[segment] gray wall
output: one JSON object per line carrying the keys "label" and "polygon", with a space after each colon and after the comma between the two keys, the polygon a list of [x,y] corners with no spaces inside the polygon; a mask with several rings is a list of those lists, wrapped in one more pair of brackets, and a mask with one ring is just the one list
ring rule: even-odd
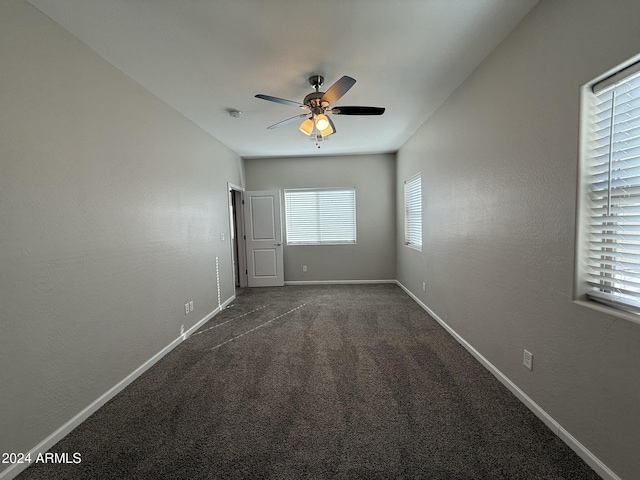
{"label": "gray wall", "polygon": [[[572,297],[579,104],[579,86],[638,52],[640,4],[634,0],[544,0],[397,154],[397,173],[393,155],[246,160],[248,190],[355,185],[358,197],[358,246],[285,248],[286,280],[389,279],[396,277],[592,452],[624,479],[640,477],[637,447],[640,443],[640,326],[575,304]],[[0,1],[0,403],[0,452],[26,452],[104,393],[218,306],[214,257],[219,257],[222,301],[233,295],[229,242],[219,242],[220,232],[229,239],[226,182],[243,185],[242,164],[236,155],[119,72],[23,0]],[[416,171],[423,171],[424,247],[422,253],[403,247],[402,182]],[[534,371],[522,367],[522,348],[534,352]],[[196,311],[185,317],[182,304],[194,299]]]}
{"label": "gray wall", "polygon": [[[2,0],[0,8],[0,452],[27,452],[166,346],[218,306],[215,258],[219,257],[222,302],[234,295],[229,242],[220,242],[220,232],[228,239],[227,181],[243,184],[242,163],[238,156],[128,78],[23,0]],[[183,303],[193,299],[196,310],[186,317]]]}
{"label": "gray wall", "polygon": [[[580,86],[636,54],[640,44],[640,1],[543,0],[398,152],[397,189],[398,279],[596,456],[624,479],[640,478],[640,324],[601,313],[572,302]],[[422,171],[424,247],[422,253],[403,247],[402,182],[417,171]],[[535,354],[533,372],[522,366],[523,348]],[[427,293],[422,293],[422,281],[427,283]]]}
{"label": "gray wall", "polygon": [[[245,159],[247,190],[266,190],[315,187],[356,187],[357,245],[335,245],[309,246],[297,245],[284,247],[284,259],[285,281],[362,280],[382,280],[395,279],[395,259],[395,154],[381,154],[375,155],[341,156],[317,156],[309,157]],[[307,273],[301,272],[304,264],[309,268]]]}

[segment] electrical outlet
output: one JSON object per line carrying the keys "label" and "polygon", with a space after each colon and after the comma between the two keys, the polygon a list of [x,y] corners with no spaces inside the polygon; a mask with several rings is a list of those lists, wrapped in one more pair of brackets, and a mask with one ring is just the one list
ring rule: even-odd
{"label": "electrical outlet", "polygon": [[190,311],[193,311],[194,309],[194,304],[193,300],[189,302]]}
{"label": "electrical outlet", "polygon": [[530,370],[532,370],[533,354],[525,349],[524,352],[523,358],[523,362],[524,366],[528,368]]}
{"label": "electrical outlet", "polygon": [[225,240],[225,235],[224,233],[220,233],[220,240],[223,241]]}
{"label": "electrical outlet", "polygon": [[426,292],[426,284],[424,281],[422,284],[422,288],[423,292]]}
{"label": "electrical outlet", "polygon": [[302,270],[303,272],[307,272],[307,267],[305,264],[303,267],[302,265]]}
{"label": "electrical outlet", "polygon": [[190,313],[190,305],[191,304],[187,303],[185,305],[184,303],[185,309],[185,315]]}

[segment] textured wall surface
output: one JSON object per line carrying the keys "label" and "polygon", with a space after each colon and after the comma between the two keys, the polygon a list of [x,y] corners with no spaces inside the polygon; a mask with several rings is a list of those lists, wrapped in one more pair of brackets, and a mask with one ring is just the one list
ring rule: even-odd
{"label": "textured wall surface", "polygon": [[[356,187],[356,199],[357,245],[325,245],[319,246],[293,245],[284,247],[285,281],[354,280],[378,280],[395,279],[395,189],[394,185],[395,171],[395,155],[391,154],[374,155],[310,157],[247,159],[245,163],[247,190],[263,190],[324,187]],[[302,265],[308,266],[308,272],[302,272]]]}
{"label": "textured wall surface", "polygon": [[[216,260],[218,256],[222,302],[234,295],[229,242],[220,242],[220,233],[228,234],[227,182],[243,184],[241,158],[140,87],[26,2],[19,0],[0,1],[0,261],[0,452],[27,452],[179,336],[218,306]],[[186,317],[183,304],[193,299],[195,310]]]}
{"label": "textured wall surface", "polygon": [[[523,22],[397,154],[397,171],[394,155],[247,160],[248,190],[354,185],[358,193],[358,246],[285,248],[286,280],[379,279],[397,278],[622,479],[640,478],[637,448],[640,443],[640,327],[634,323],[575,304],[572,299],[580,86],[638,52],[640,4],[635,0],[543,0]],[[220,242],[220,232],[228,236],[227,181],[243,186],[242,164],[238,156],[145,91],[23,0],[0,1],[0,364],[0,452],[26,452],[218,306],[215,258],[219,257],[222,301],[233,295],[229,242]],[[420,253],[403,246],[402,181],[422,170],[424,247]],[[535,353],[533,372],[522,367],[523,347]],[[185,317],[183,303],[194,299],[196,311]]]}
{"label": "textured wall surface", "polygon": [[[636,454],[640,440],[640,324],[587,309],[572,302],[580,86],[640,52],[640,31],[636,22],[640,15],[639,1],[542,1],[399,151],[397,181],[398,279],[622,479],[640,478],[640,457]],[[421,253],[402,246],[402,182],[418,171],[422,171],[424,248]],[[534,354],[533,372],[521,365],[525,347]],[[422,293],[422,281],[427,283],[427,291]]]}

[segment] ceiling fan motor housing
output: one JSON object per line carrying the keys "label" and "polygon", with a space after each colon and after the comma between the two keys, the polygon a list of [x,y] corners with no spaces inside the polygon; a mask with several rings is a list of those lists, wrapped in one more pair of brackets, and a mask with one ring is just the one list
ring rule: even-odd
{"label": "ceiling fan motor housing", "polygon": [[328,101],[321,102],[322,97],[324,96],[324,92],[317,91],[306,95],[303,101],[303,104],[309,106],[311,109],[321,107],[325,107],[329,106]]}

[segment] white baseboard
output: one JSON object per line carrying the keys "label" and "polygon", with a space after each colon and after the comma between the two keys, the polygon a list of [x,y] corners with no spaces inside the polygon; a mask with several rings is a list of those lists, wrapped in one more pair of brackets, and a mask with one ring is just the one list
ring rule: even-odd
{"label": "white baseboard", "polygon": [[597,473],[605,480],[622,480],[618,476],[565,429],[494,365],[479,352],[443,320],[407,288],[400,281],[395,282],[451,335],[504,385],[563,441]]}
{"label": "white baseboard", "polygon": [[[186,331],[182,333],[173,341],[141,365],[59,428],[28,452],[32,458],[37,458],[38,454],[46,452],[107,402],[114,397],[167,354],[233,301],[237,298],[235,294]],[[8,468],[0,473],[0,480],[10,480],[16,477],[19,473],[31,465],[25,462],[24,464],[13,464]]]}
{"label": "white baseboard", "polygon": [[288,286],[289,285],[328,285],[337,284],[335,285],[344,284],[395,284],[398,282],[396,280],[388,279],[381,279],[379,280],[321,280],[299,281],[285,281],[284,284]]}

